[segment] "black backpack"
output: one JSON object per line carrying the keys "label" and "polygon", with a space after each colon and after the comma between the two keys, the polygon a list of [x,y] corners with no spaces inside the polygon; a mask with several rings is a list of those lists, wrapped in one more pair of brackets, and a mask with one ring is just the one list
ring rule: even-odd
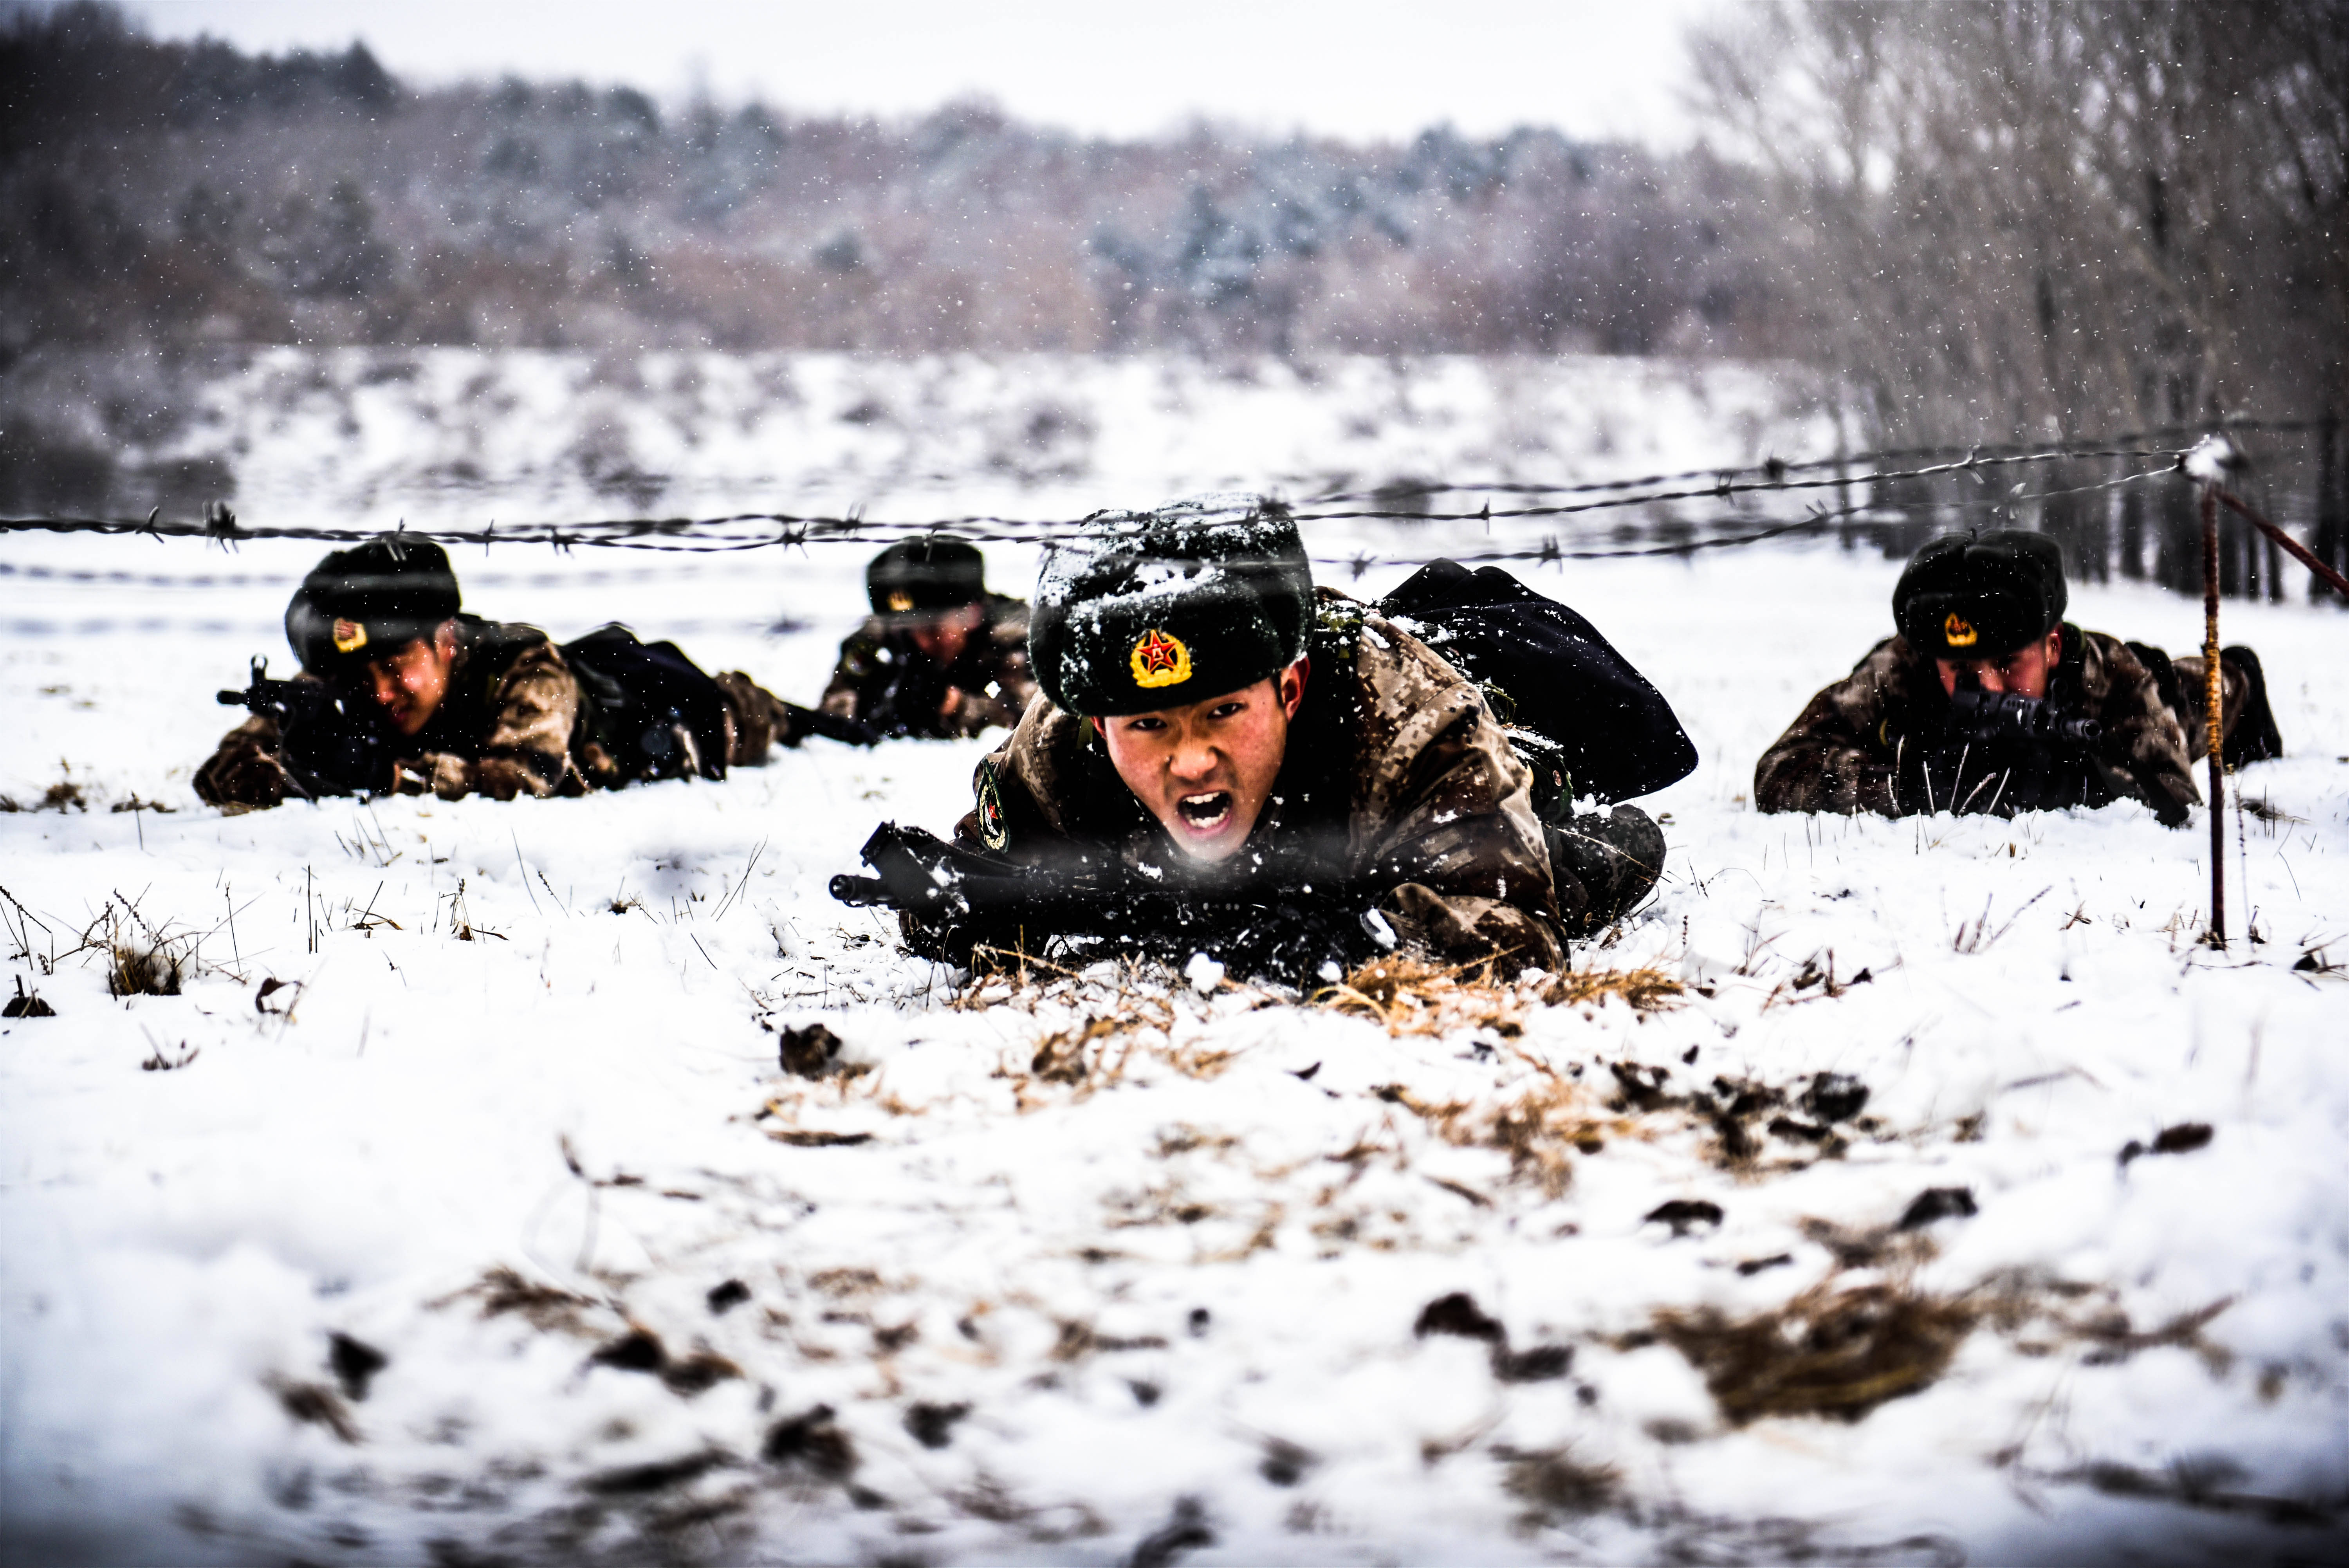
{"label": "black backpack", "polygon": [[622,777],[630,781],[696,774],[713,780],[726,776],[728,750],[726,705],[718,684],[670,642],[645,644],[623,624],[612,623],[561,647],[560,651],[579,680],[585,701],[574,750],[598,744],[616,765]]}
{"label": "black backpack", "polygon": [[1650,794],[1685,776],[1696,767],[1697,753],[1664,698],[1580,615],[1490,566],[1473,572],[1454,561],[1438,560],[1422,569],[1378,604],[1379,612],[1398,620],[1481,688],[1517,751],[1535,771],[1535,810],[1546,820],[1555,819],[1582,794],[1609,803]]}

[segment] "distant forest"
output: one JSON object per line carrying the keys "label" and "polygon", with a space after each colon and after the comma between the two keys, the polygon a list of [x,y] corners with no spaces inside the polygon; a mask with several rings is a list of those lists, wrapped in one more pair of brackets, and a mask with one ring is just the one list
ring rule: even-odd
{"label": "distant forest", "polygon": [[1403,147],[1355,147],[1320,140],[1242,146],[1208,129],[1155,143],[1071,139],[964,104],[909,123],[801,118],[764,104],[667,110],[636,89],[522,80],[420,91],[395,78],[358,43],[340,54],[251,57],[218,42],[148,38],[109,5],[80,4],[19,18],[0,38],[0,356],[50,344],[264,342],[852,349],[889,353],[987,350],[1743,352],[1767,297],[1723,226],[1754,179],[1703,155],[1667,158],[1532,129],[1485,142],[1432,130]]}
{"label": "distant forest", "polygon": [[150,37],[110,5],[83,2],[0,20],[0,380],[28,356],[280,343],[833,349],[870,352],[1177,350],[1206,354],[1594,352],[1791,358],[1828,372],[1861,442],[2032,440],[2255,415],[2292,419],[2349,410],[2349,0],[1751,0],[1691,45],[1706,137],[1683,152],[1581,142],[1539,128],[1484,140],[1433,128],[1403,145],[1248,141],[1208,127],[1158,141],[1061,136],[965,104],[908,122],[803,117],[764,104],[661,106],[636,89],[520,79],[425,89],[398,80],[357,43],[339,53],[253,57],[218,41]]}

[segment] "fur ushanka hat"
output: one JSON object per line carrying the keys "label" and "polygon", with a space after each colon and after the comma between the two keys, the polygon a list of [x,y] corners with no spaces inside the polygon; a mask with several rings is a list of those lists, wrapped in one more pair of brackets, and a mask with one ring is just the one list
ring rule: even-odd
{"label": "fur ushanka hat", "polygon": [[289,642],[305,668],[319,674],[394,651],[413,640],[430,637],[439,626],[460,613],[460,592],[445,550],[430,541],[385,535],[347,550],[329,553],[306,576],[286,608],[285,628]]}
{"label": "fur ushanka hat", "polygon": [[1247,688],[1295,662],[1305,652],[1315,607],[1310,568],[1296,527],[1284,509],[1252,496],[1209,496],[1146,512],[1102,514],[1087,520],[1082,535],[1050,549],[1040,576],[1030,622],[1030,654],[1039,682],[1050,699],[1066,711],[1090,717],[1119,716],[1179,707]]}
{"label": "fur ushanka hat", "polygon": [[1978,535],[1949,535],[1929,542],[1913,556],[1897,583],[1893,598],[1897,627],[1912,649],[1928,658],[1960,659],[2001,659],[2047,633],[2061,622],[2068,601],[2060,548],[2046,535],[2020,531],[1999,531]]}

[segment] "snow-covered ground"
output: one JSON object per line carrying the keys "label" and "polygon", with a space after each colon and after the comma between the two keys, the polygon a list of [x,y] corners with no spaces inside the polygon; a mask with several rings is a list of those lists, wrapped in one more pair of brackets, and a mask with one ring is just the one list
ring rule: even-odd
{"label": "snow-covered ground", "polygon": [[[187,777],[232,716],[210,700],[258,651],[287,665],[276,618],[307,548],[0,538],[0,793],[31,809],[55,786],[84,805],[0,815],[1,960],[56,1015],[0,1022],[0,1562],[687,1563],[2338,1562],[2349,1549],[2349,1216],[2338,1177],[2349,1116],[2349,619],[2292,607],[2227,606],[2227,636],[2260,648],[2291,756],[2242,775],[2254,812],[2229,817],[2230,948],[2198,946],[2208,893],[2204,820],[2172,834],[2143,812],[1893,823],[1757,816],[1751,763],[1805,700],[1886,630],[1894,564],[1823,547],[1546,568],[1530,579],[1587,612],[1672,699],[1704,761],[1649,806],[1670,816],[1671,879],[1647,911],[1576,959],[1589,1001],[1545,1001],[1538,988],[1350,1008],[1106,971],[960,990],[824,892],[880,817],[947,826],[983,744],[811,745],[728,780],[554,802],[347,801],[223,817],[195,802]],[[804,700],[858,609],[858,550],[657,563],[505,553],[461,557],[471,607],[573,635],[615,615]],[[1619,394],[1615,458],[1557,439],[1558,477],[1755,457],[1752,432]],[[1149,456],[1052,483],[1085,507],[1224,481],[1182,419],[1131,413],[1095,427]],[[2184,651],[2199,640],[2199,606],[2145,588],[2076,589],[2074,619]],[[88,938],[182,956],[181,994],[116,999]],[[785,1073],[779,1033],[823,1023],[854,1073]],[[1639,1010],[1600,981],[1651,967],[1688,988]],[[1303,451],[1313,405],[1271,401],[1262,418]],[[282,483],[257,462],[239,471],[243,508]],[[1006,549],[991,569],[1016,592],[1034,560]],[[1423,456],[1315,466],[1387,476]],[[1949,1217],[1894,1229],[1930,1189]],[[1471,431],[1443,466],[1509,438]],[[1304,472],[1263,437],[1247,461]]]}

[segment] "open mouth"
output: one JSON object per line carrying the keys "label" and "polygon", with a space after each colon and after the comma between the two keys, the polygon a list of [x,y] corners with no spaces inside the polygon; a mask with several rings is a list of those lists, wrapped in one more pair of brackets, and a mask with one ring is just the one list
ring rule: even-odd
{"label": "open mouth", "polygon": [[1178,810],[1186,826],[1195,831],[1211,832],[1221,827],[1230,819],[1234,797],[1229,791],[1215,791],[1184,797],[1178,801]]}

